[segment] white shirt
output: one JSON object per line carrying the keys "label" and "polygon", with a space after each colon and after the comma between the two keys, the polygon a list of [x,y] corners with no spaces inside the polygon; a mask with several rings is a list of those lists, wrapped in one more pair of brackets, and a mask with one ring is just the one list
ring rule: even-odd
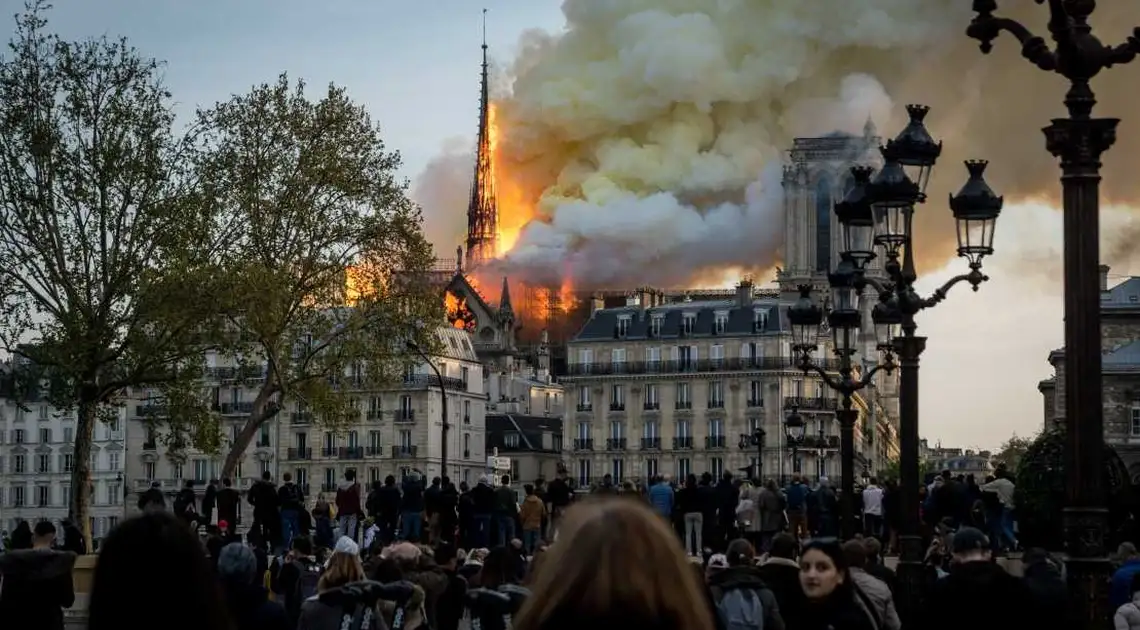
{"label": "white shirt", "polygon": [[862,494],[864,514],[878,516],[882,516],[882,501],[883,493],[882,489],[874,485],[870,485],[864,489]]}

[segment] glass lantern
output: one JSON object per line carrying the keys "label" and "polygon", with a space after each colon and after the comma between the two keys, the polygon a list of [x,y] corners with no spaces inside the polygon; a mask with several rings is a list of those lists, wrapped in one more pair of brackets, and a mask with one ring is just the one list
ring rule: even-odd
{"label": "glass lantern", "polygon": [[993,237],[997,219],[1003,206],[1003,197],[998,197],[983,178],[988,162],[984,160],[970,160],[965,162],[970,177],[956,196],[951,194],[949,202],[957,225],[958,255],[967,259],[972,268],[980,267],[983,257],[993,254]]}

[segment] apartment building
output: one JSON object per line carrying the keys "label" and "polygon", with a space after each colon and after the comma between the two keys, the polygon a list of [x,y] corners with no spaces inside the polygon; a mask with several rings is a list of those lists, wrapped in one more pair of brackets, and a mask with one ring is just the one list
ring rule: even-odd
{"label": "apartment building", "polygon": [[366,483],[382,479],[389,474],[400,476],[414,471],[430,477],[441,475],[442,425],[445,404],[449,421],[447,474],[454,480],[475,483],[486,467],[485,446],[486,395],[484,391],[484,369],[477,356],[469,334],[463,330],[444,325],[438,331],[442,344],[441,354],[409,371],[401,383],[380,391],[360,392],[357,399],[360,410],[359,420],[332,428],[324,426],[301,404],[289,403],[278,424],[279,441],[274,441],[280,473],[291,472],[297,482],[308,487],[310,494],[333,492],[347,470],[354,470],[361,481]]}
{"label": "apartment building", "polygon": [[[0,402],[0,490],[0,528],[10,532],[20,520],[31,521],[48,520],[58,524],[66,518],[72,495],[71,476],[74,464],[74,446],[77,422],[75,409],[58,409],[36,395],[28,396],[18,402],[11,397],[11,392],[4,392]],[[100,421],[94,428],[90,467],[92,491],[89,517],[92,531],[96,544],[124,515],[124,468],[126,460],[127,426],[124,409],[105,410],[106,421]]]}
{"label": "apartment building", "polygon": [[[632,296],[625,307],[607,308],[597,303],[589,321],[570,343],[568,374],[562,380],[569,398],[564,423],[566,456],[569,472],[579,485],[586,485],[609,473],[616,479],[644,480],[660,473],[680,477],[690,474],[755,471],[759,460],[763,477],[782,478],[797,470],[810,477],[839,478],[837,396],[816,374],[805,374],[793,365],[790,333],[785,314],[788,303],[776,292],[757,292],[749,281],[721,299],[664,303]],[[805,418],[807,439],[797,450],[797,463],[786,441],[784,419],[792,406]],[[870,417],[867,399],[855,397],[861,420],[856,425],[857,470],[871,459],[865,451],[874,440],[863,427]],[[762,448],[748,443],[748,437],[759,427],[766,432]],[[823,366],[835,367],[829,359],[818,359]]]}

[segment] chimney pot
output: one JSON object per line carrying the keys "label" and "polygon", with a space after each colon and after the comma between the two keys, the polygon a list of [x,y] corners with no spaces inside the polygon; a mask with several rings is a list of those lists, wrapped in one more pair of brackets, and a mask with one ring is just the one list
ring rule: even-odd
{"label": "chimney pot", "polygon": [[1109,290],[1108,283],[1108,275],[1111,268],[1107,265],[1099,265],[1099,279],[1101,292],[1106,292]]}

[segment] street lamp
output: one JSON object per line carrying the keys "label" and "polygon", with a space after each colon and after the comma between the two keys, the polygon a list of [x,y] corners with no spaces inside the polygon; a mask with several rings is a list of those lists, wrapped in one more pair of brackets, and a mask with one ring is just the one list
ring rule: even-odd
{"label": "street lamp", "polygon": [[[958,227],[958,254],[967,260],[968,272],[954,277],[927,298],[918,295],[913,285],[917,278],[913,247],[913,222],[915,207],[926,201],[926,187],[943,146],[933,139],[923,124],[930,108],[920,105],[908,105],[909,122],[903,131],[881,149],[884,165],[873,177],[866,167],[853,168],[854,187],[836,207],[843,246],[838,266],[828,279],[831,292],[829,312],[825,313],[812,299],[810,285],[800,286],[801,298],[788,310],[801,370],[815,372],[844,398],[842,408],[837,414],[841,429],[843,536],[853,536],[852,500],[854,476],[853,430],[857,415],[851,401],[853,394],[869,385],[877,370],[889,371],[901,367],[900,416],[902,511],[900,574],[904,584],[904,600],[916,603],[921,583],[922,546],[918,531],[918,364],[926,339],[916,336],[915,314],[943,301],[952,287],[965,281],[975,289],[988,278],[981,271],[983,258],[993,253],[992,232],[1003,203],[984,180],[985,161],[966,162],[969,178],[957,195],[950,195],[950,206]],[[852,364],[861,323],[859,303],[868,284],[878,293],[878,303],[870,310],[876,344],[884,359],[857,378]],[[838,360],[838,368],[832,372],[812,362],[820,325],[825,319],[832,332],[832,349]],[[866,274],[869,262],[882,254],[885,279]],[[870,256],[865,245],[869,213],[873,232]]]}
{"label": "street lamp", "polygon": [[798,413],[798,409],[793,406],[786,417],[784,423],[786,442],[792,449],[793,465],[793,474],[797,474],[801,473],[798,452],[799,447],[803,444],[805,438],[806,424],[802,416]]}
{"label": "street lamp", "polygon": [[447,476],[448,442],[449,424],[448,420],[447,393],[443,376],[437,366],[430,359],[416,341],[409,339],[406,343],[407,349],[415,353],[430,367],[437,377],[442,400],[441,409],[442,413],[440,458],[441,466],[441,476]]}
{"label": "street lamp", "polygon": [[746,433],[741,433],[738,445],[741,450],[746,450],[750,447],[755,447],[757,450],[757,462],[755,468],[755,478],[758,483],[762,482],[762,457],[766,434],[763,428],[758,425],[750,434]]}
{"label": "street lamp", "polygon": [[1114,143],[1118,119],[1090,117],[1096,100],[1089,81],[1106,68],[1131,62],[1140,52],[1140,37],[1136,32],[1122,45],[1106,46],[1092,34],[1088,21],[1097,4],[1089,0],[1049,0],[1050,18],[1048,29],[1057,47],[1051,51],[1044,40],[1014,20],[994,16],[997,0],[974,0],[975,17],[967,30],[967,35],[980,41],[982,53],[989,53],[1002,30],[1011,33],[1022,45],[1022,55],[1039,68],[1060,74],[1071,83],[1064,100],[1070,117],[1054,119],[1044,130],[1047,150],[1061,161],[1064,234],[1065,409],[1067,468],[1064,532],[1068,562],[1067,576],[1085,628],[1105,627],[1110,617],[1105,589],[1112,571],[1105,544],[1109,521],[1102,484],[1103,422],[1099,268],[1099,190],[1101,157]]}

